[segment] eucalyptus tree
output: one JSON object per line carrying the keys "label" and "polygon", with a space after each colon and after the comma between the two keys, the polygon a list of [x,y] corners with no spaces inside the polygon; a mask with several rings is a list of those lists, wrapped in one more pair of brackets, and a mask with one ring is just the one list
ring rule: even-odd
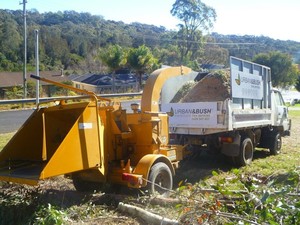
{"label": "eucalyptus tree", "polygon": [[20,60],[21,50],[20,52],[20,47],[22,43],[22,38],[20,32],[19,34],[18,25],[17,23],[13,18],[11,14],[3,10],[1,10],[0,19],[0,50],[7,60],[9,60],[13,62],[16,62]]}
{"label": "eucalyptus tree", "polygon": [[205,41],[203,37],[203,32],[207,32],[213,25],[216,19],[216,12],[212,7],[208,6],[200,0],[176,0],[172,7],[171,12],[172,16],[177,17],[182,23],[178,24],[179,30],[177,34],[178,44],[180,51],[181,62],[184,64],[187,64],[189,60],[194,60],[201,55]]}

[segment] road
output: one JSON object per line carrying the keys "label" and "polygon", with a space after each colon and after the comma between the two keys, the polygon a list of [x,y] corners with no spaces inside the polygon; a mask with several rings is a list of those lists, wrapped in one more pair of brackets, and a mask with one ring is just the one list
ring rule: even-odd
{"label": "road", "polygon": [[35,110],[31,109],[25,109],[27,110],[23,110],[5,111],[1,111],[0,114],[0,133],[6,133],[13,132],[19,129],[22,125],[32,113]]}
{"label": "road", "polygon": [[[4,111],[0,111],[0,134],[3,133],[8,133],[17,131],[28,118],[32,113],[33,113],[34,109],[28,109],[24,110],[18,110]],[[138,101],[123,101],[121,104],[123,108],[128,110],[128,112],[131,112],[130,105],[134,102],[140,102]]]}

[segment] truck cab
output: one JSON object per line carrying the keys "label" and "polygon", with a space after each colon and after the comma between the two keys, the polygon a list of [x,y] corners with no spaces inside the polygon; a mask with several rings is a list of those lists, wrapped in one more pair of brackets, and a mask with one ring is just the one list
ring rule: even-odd
{"label": "truck cab", "polygon": [[291,123],[291,119],[288,118],[288,108],[285,103],[283,98],[279,90],[274,88],[273,87],[271,96],[272,100],[272,109],[274,113],[274,126],[277,127],[281,127],[282,132],[282,136],[290,135]]}

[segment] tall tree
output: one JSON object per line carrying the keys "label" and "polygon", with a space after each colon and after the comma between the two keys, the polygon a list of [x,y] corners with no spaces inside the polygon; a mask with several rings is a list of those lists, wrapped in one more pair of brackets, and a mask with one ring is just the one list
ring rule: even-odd
{"label": "tall tree", "polygon": [[216,13],[214,9],[210,7],[205,4],[200,0],[176,0],[172,7],[171,12],[172,16],[176,17],[183,22],[179,26],[179,30],[177,35],[178,41],[178,45],[180,49],[181,59],[183,63],[188,60],[195,60],[201,53],[201,49],[203,49],[203,43],[204,41],[202,31],[208,31],[213,25],[215,21],[216,17]]}
{"label": "tall tree", "polygon": [[113,83],[113,93],[115,90],[115,71],[123,67],[126,63],[126,53],[122,48],[121,46],[117,45],[111,45],[106,48],[102,50],[100,50],[99,57],[104,64],[108,66],[108,67],[112,73]]}
{"label": "tall tree", "polygon": [[99,56],[103,63],[104,63],[108,66],[111,71],[111,72],[115,71],[119,69],[126,64],[126,53],[122,48],[121,46],[117,45],[111,45],[104,49],[101,49],[99,55]]}
{"label": "tall tree", "polygon": [[293,61],[291,56],[290,55],[275,51],[276,52],[263,53],[259,54],[254,57],[253,61],[260,64],[265,65],[271,68],[271,77],[273,86],[278,87],[276,86],[284,87],[295,84],[297,80],[299,73],[298,69],[293,65]]}
{"label": "tall tree", "polygon": [[20,34],[18,30],[18,25],[15,20],[14,20],[10,14],[4,14],[0,16],[0,51],[4,54],[7,59],[12,61],[16,61],[20,60],[20,48],[22,41],[21,35]]}
{"label": "tall tree", "polygon": [[157,60],[153,55],[150,49],[144,45],[141,46],[137,48],[131,48],[128,53],[127,62],[130,68],[134,70],[138,77],[138,82],[139,86],[138,89],[141,87],[142,83],[142,75],[150,70],[153,70],[156,65],[157,67]]}

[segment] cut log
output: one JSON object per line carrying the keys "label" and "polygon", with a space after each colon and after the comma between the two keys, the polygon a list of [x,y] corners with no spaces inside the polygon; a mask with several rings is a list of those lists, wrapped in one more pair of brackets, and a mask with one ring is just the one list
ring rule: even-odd
{"label": "cut log", "polygon": [[128,213],[129,215],[140,218],[148,224],[159,225],[179,225],[179,222],[176,220],[172,220],[155,214],[147,211],[139,207],[127,204],[120,202],[118,206],[118,210],[122,212]]}
{"label": "cut log", "polygon": [[183,202],[179,199],[169,198],[165,198],[158,196],[154,197],[150,199],[150,204],[163,206],[174,205],[180,204]]}

